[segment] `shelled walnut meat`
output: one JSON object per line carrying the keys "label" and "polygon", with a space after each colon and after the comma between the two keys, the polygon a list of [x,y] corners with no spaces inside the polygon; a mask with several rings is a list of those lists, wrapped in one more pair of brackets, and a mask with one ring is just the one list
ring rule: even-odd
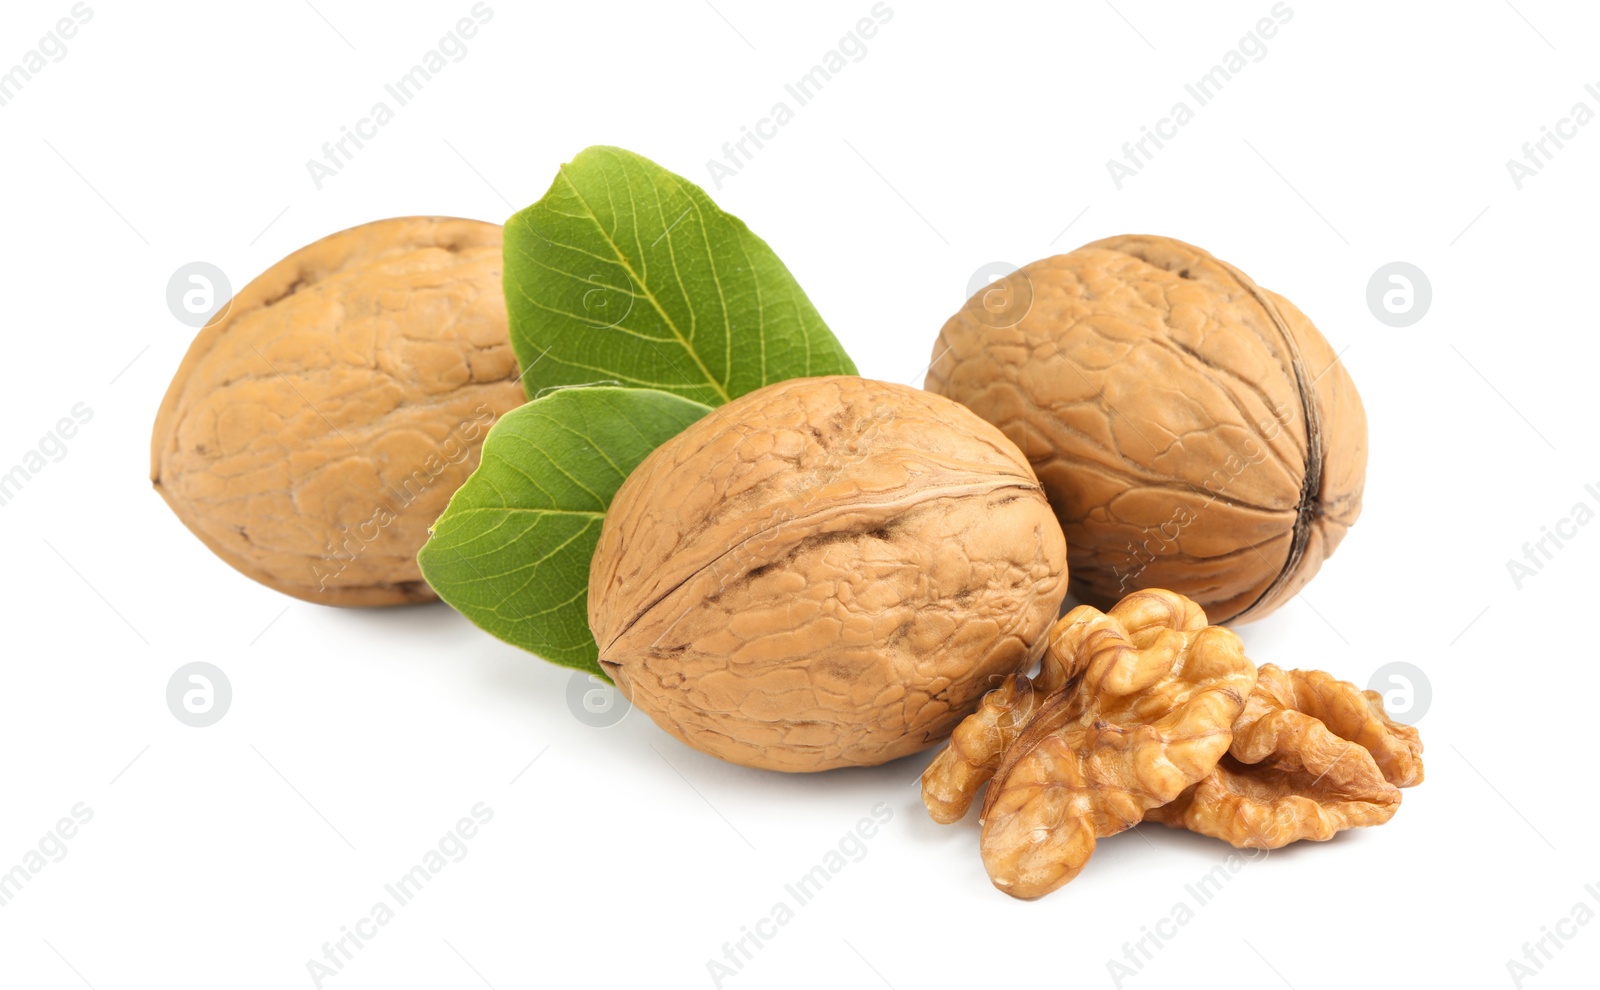
{"label": "shelled walnut meat", "polygon": [[1211,625],[1195,603],[1166,590],[1148,590],[1131,594],[1104,615],[1090,605],[1077,607],[1054,626],[1038,676],[1013,675],[985,698],[923,774],[923,801],[936,822],[960,821],[987,781],[980,818],[982,858],[995,886],[1017,897],[1037,897],[1076,877],[1099,839],[1147,820],[1223,839],[1235,846],[1275,849],[1301,839],[1326,840],[1341,829],[1386,823],[1400,805],[1400,789],[1422,782],[1421,743],[1416,730],[1387,718],[1378,695],[1318,671],[1285,671],[1269,663],[1256,670],[1230,631]]}
{"label": "shelled walnut meat", "polygon": [[1232,740],[1231,728],[1255,682],[1256,672],[1231,630],[1207,625],[1205,615],[1193,602],[1166,591],[1152,590],[1129,595],[1106,615],[1087,605],[1074,608],[1053,627],[1038,682],[1026,689],[1007,681],[968,722],[958,729],[950,747],[931,764],[923,778],[925,801],[936,820],[950,822],[963,814],[986,777],[989,788],[980,814],[982,859],[995,885],[1013,896],[1029,898],[1046,894],[1076,877],[1092,855],[1097,839],[1128,829],[1211,773]]}
{"label": "shelled walnut meat", "polygon": [[1145,819],[1219,838],[1239,848],[1278,848],[1301,839],[1326,840],[1342,829],[1382,824],[1391,819],[1401,803],[1399,789],[1416,785],[1424,779],[1418,730],[1389,719],[1379,696],[1317,670],[1283,670],[1268,663],[1260,668],[1258,682],[1234,728],[1233,743],[1214,771],[1170,804],[1152,809]]}
{"label": "shelled walnut meat", "polygon": [[1003,434],[955,402],[916,389],[849,376],[789,380],[759,389],[718,408],[652,453],[627,477],[607,513],[589,577],[588,611],[602,666],[632,703],[685,743],[744,766],[793,771],[876,764],[917,751],[943,738],[995,683],[1037,660],[1066,589],[1063,535],[1025,458]]}
{"label": "shelled walnut meat", "polygon": [[496,418],[525,401],[509,340],[501,279],[501,226],[462,219],[413,217],[378,221],[331,235],[289,255],[246,286],[195,338],[172,382],[154,423],[151,480],[182,522],[225,562],[263,584],[307,601],[338,605],[385,605],[434,599],[414,560],[430,526],[476,465],[483,436]]}
{"label": "shelled walnut meat", "polygon": [[1065,529],[1075,594],[1102,609],[1139,588],[1167,588],[1197,601],[1215,623],[1261,618],[1291,598],[1317,571],[1359,515],[1367,457],[1365,416],[1355,386],[1332,348],[1296,306],[1200,248],[1162,236],[1113,237],[1027,265],[975,295],[945,324],[934,347],[926,388],[961,402],[1001,428],[1027,455]]}

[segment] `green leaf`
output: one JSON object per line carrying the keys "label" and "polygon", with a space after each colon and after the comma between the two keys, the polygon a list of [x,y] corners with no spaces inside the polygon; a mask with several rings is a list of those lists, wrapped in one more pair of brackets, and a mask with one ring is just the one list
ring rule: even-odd
{"label": "green leaf", "polygon": [[554,386],[608,381],[622,386],[659,389],[714,406],[768,384],[796,377],[856,373],[856,368],[784,264],[741,220],[720,210],[701,188],[644,158],[619,148],[591,147],[563,166],[546,196],[507,221],[504,238],[504,278],[511,338],[530,397]]}
{"label": "green leaf", "polygon": [[488,432],[478,468],[455,494],[417,557],[425,578],[444,600],[492,635],[553,662],[603,676],[597,661],[598,651],[587,622],[587,589],[590,563],[599,537],[603,516],[622,481],[650,451],[710,411],[707,406],[662,391],[611,387],[561,389],[509,412]]}

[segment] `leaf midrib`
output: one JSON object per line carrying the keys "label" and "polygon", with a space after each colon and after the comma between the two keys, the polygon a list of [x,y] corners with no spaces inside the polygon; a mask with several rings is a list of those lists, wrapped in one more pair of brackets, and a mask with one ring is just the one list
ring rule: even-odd
{"label": "leaf midrib", "polygon": [[[731,396],[725,387],[718,382],[701,359],[700,355],[689,343],[643,278],[638,274],[600,221],[597,213],[568,174],[566,165],[562,165],[559,174],[583,207],[605,243],[610,247],[617,260],[661,317],[679,344],[691,358],[704,377],[706,383],[720,398],[723,403],[731,401]],[[717,283],[720,291],[720,280],[713,275],[713,281]]]}
{"label": "leaf midrib", "polygon": [[531,507],[499,506],[483,506],[467,507],[463,506],[455,510],[454,515],[483,512],[518,513],[528,513],[548,515],[578,516],[599,519],[603,519],[606,513],[602,511],[535,508]]}

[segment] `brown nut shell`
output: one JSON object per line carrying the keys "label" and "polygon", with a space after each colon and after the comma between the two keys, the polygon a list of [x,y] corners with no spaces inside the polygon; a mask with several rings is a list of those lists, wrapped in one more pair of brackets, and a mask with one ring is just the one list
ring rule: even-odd
{"label": "brown nut shell", "polygon": [[1294,596],[1338,545],[1359,514],[1367,455],[1365,414],[1353,383],[1331,347],[1302,312],[1234,267],[1191,245],[1166,237],[1133,235],[1110,238],[1026,266],[977,294],[942,327],[925,387],[961,402],[1001,428],[1029,457],[1066,532],[1075,594],[1102,609],[1138,588],[1168,588],[1196,601],[1216,623],[1261,618]]}
{"label": "brown nut shell", "polygon": [[746,766],[795,771],[880,763],[921,749],[945,737],[990,688],[1038,658],[1066,588],[1065,547],[1059,527],[1024,457],[999,431],[954,402],[916,389],[846,375],[779,382],[724,404],[649,455],[626,479],[606,516],[590,575],[588,606],[601,664],[632,703],[684,743]]}
{"label": "brown nut shell", "polygon": [[263,584],[307,601],[338,605],[384,605],[434,600],[414,557],[450,496],[476,466],[483,436],[494,419],[523,402],[501,288],[501,226],[452,218],[411,217],[377,221],[331,235],[293,253],[250,282],[194,339],[159,409],[152,437],[152,482],[181,520],[224,561]]}

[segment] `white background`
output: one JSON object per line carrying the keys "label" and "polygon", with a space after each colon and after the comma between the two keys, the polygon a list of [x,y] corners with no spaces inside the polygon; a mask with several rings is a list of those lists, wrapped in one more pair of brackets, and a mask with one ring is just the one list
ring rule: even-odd
{"label": "white background", "polygon": [[[343,171],[317,191],[304,165],[471,10],[471,2],[90,3],[94,18],[1,112],[4,321],[0,469],[10,468],[80,401],[94,418],[0,513],[5,552],[0,870],[11,868],[79,801],[94,817],[0,914],[0,986],[311,987],[307,966],[479,801],[495,815],[453,862],[325,987],[713,986],[707,967],[880,801],[893,820],[724,987],[1115,986],[1106,966],[1230,851],[1218,842],[1150,826],[1105,841],[1080,880],[1036,903],[993,891],[978,860],[976,824],[933,825],[913,783],[929,753],[873,769],[790,777],[729,766],[684,747],[637,713],[596,730],[568,710],[568,673],[500,643],[441,605],[376,613],[313,607],[254,584],[209,555],[148,487],[149,429],[160,398],[193,333],[167,312],[164,286],[178,265],[208,260],[241,285],[293,248],[357,222],[410,213],[501,219],[542,195],[559,165],[589,143],[622,144],[710,187],[705,164],[870,11],[870,0],[665,2],[620,6],[490,1],[494,19]],[[1024,262],[1117,232],[1163,232],[1204,246],[1296,301],[1342,353],[1371,417],[1371,463],[1364,516],[1306,594],[1242,634],[1255,661],[1323,668],[1364,685],[1381,664],[1404,659],[1427,674],[1427,777],[1390,824],[1253,861],[1123,986],[1515,986],[1506,964],[1600,887],[1593,836],[1598,524],[1585,527],[1518,589],[1505,563],[1600,489],[1595,420],[1598,122],[1588,125],[1518,191],[1505,164],[1600,86],[1600,16],[1592,6],[1541,0],[1414,4],[1290,1],[1293,20],[1120,192],[1105,168],[1271,9],[1271,1],[988,4],[961,12],[892,0],[893,20],[715,197],[775,246],[868,376],[918,384],[934,337],[980,265]],[[233,682],[233,709],[210,729],[180,725],[163,700],[173,670],[195,659],[218,664]],[[1369,275],[1395,259],[1419,265],[1433,286],[1432,309],[1410,328],[1383,326],[1364,301]],[[30,50],[72,3],[11,0],[0,9],[0,69]],[[1600,923],[1588,923],[1523,986],[1589,986],[1600,961]]]}

